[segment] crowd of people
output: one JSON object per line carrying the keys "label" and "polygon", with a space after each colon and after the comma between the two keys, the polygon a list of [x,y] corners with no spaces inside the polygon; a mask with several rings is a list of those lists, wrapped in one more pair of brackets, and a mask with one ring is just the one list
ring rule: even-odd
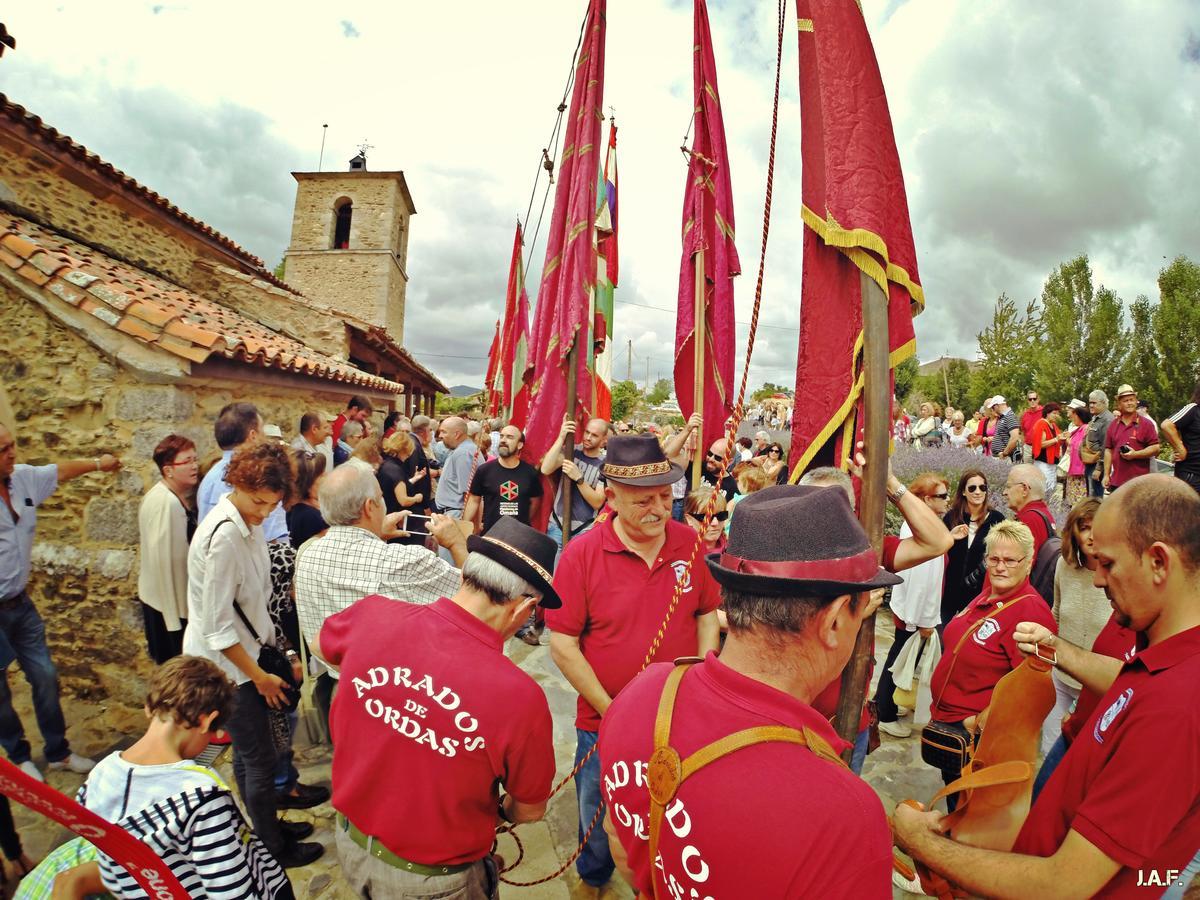
{"label": "crowd of people", "polygon": [[[1115,416],[1104,394],[1042,405],[1033,390],[1020,417],[997,395],[973,417],[926,402],[912,419],[897,406],[894,439],[925,449],[946,445],[963,453],[961,472],[925,471],[904,485],[887,466],[886,493],[903,521],[878,558],[856,518],[857,482],[885,454],[857,452],[848,469],[814,468],[790,486],[786,448],[765,431],[700,447],[704,421],[696,415],[678,429],[569,418],[542,459],[527,459],[523,430],[501,419],[379,415],[366,397],[352,397],[335,417],[313,409],[283,430],[247,401],[226,405],[212,426],[220,457],[204,462],[191,439],[169,434],[152,453],[159,477],[141,502],[138,591],[148,656],[156,665],[146,697],[147,732],[131,747],[95,763],[71,751],[43,625],[27,592],[37,507],[64,481],[122,467],[112,455],[35,467],[15,463],[15,436],[0,426],[0,651],[29,678],[48,767],[88,775],[78,801],[152,846],[194,897],[293,897],[286,869],[311,864],[325,852],[310,823],[288,820],[285,811],[333,804],[337,858],[349,887],[360,897],[497,896],[500,862],[493,855],[496,830],[542,817],[555,779],[553,732],[545,691],[506,655],[508,639],[542,645],[578,695],[575,723],[580,881],[598,892],[617,871],[644,896],[890,896],[894,841],[929,871],[982,896],[1121,893],[1138,884],[1179,892],[1200,870],[1200,704],[1194,703],[1200,653],[1200,395],[1159,427],[1139,411],[1135,392],[1122,384]],[[889,826],[877,794],[858,776],[879,735],[910,737],[915,701],[899,689],[901,656],[929,662],[929,725],[941,749],[924,757],[949,787],[958,781],[999,681],[1031,654],[1053,653],[1054,708],[1042,723],[1034,805],[1011,853],[986,852],[947,840],[941,812],[898,807]],[[30,896],[144,896],[121,865],[78,838],[34,866],[0,802],[0,845]],[[841,678],[864,622],[886,600],[895,636],[869,696],[842,698]],[[302,694],[307,694],[332,748],[332,786],[302,784],[292,756]],[[14,764],[41,781],[5,679],[0,684],[0,741]],[[991,506],[989,480],[974,453],[1010,460],[1003,489],[1011,519]],[[191,760],[228,741],[238,793]],[[830,726],[839,708],[861,711],[855,742],[845,743]],[[1148,474],[1164,440],[1175,451],[1175,477]],[[1061,490],[1067,517],[1057,523],[1047,500]]]}

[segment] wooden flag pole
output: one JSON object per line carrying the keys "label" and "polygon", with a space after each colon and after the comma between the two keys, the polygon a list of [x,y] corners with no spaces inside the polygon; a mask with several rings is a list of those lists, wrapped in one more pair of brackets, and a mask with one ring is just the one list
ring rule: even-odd
{"label": "wooden flag pole", "polygon": [[[694,368],[693,411],[703,414],[705,389],[704,382],[704,347],[706,335],[705,298],[705,253],[702,244],[694,256],[695,286],[695,303],[693,336],[694,346]],[[692,470],[691,489],[695,491],[700,485],[706,448],[703,441],[703,428],[696,435],[696,445]]]}
{"label": "wooden flag pole", "polygon": [[[576,402],[577,370],[580,336],[585,331],[581,328],[576,334],[573,344],[568,354],[567,393],[564,414],[574,420],[576,416]],[[562,548],[565,549],[569,540],[572,526],[571,514],[572,508],[572,481],[562,472],[560,479],[562,498],[562,508],[560,512],[560,518],[562,525]],[[575,437],[573,433],[567,433],[564,438],[562,450],[564,460],[573,460],[574,454]]]}
{"label": "wooden flag pole", "polygon": [[[865,455],[869,463],[864,469],[858,516],[877,555],[881,555],[882,546],[888,462],[890,412],[890,379],[888,313],[888,299],[876,282],[865,273],[859,272],[864,337],[863,356],[864,381]],[[835,723],[838,735],[853,745],[856,739],[874,651],[875,615],[862,620],[852,657],[842,673],[841,688]],[[864,604],[869,601],[869,594],[861,594],[857,601]],[[848,749],[842,756],[848,763],[853,749]]]}

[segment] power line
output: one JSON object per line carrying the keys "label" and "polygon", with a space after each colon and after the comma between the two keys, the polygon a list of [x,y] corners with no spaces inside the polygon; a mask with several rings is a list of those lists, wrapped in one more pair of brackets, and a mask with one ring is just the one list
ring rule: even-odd
{"label": "power line", "polygon": [[409,350],[408,352],[415,355],[459,359],[470,359],[474,360],[487,359],[487,356],[474,356],[456,355],[433,353],[416,350]]}
{"label": "power line", "polygon": [[[638,303],[632,301],[616,299],[614,297],[614,303],[634,306],[642,308],[674,313],[675,309],[644,304]],[[772,325],[759,322],[759,328],[771,328],[781,330],[787,330],[793,332],[798,332],[799,328],[795,327]],[[749,322],[737,320],[735,324],[744,325],[749,325]]]}

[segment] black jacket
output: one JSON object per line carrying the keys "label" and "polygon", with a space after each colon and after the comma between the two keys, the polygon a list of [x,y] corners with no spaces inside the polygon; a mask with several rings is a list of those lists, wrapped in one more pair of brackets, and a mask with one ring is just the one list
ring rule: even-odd
{"label": "black jacket", "polygon": [[[969,604],[979,593],[982,588],[985,574],[985,539],[992,526],[1004,519],[1002,513],[990,508],[969,547],[966,539],[955,541],[947,556],[947,565],[944,578],[940,620],[944,624]],[[947,528],[951,529],[962,523],[953,521],[949,512],[943,520]]]}

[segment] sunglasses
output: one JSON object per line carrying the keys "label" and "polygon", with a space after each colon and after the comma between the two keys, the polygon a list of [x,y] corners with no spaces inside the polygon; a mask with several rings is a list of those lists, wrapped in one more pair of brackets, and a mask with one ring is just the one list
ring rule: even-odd
{"label": "sunglasses", "polygon": [[1039,398],[1036,395],[1027,397],[1027,400],[1031,402],[1037,402]]}
{"label": "sunglasses", "polygon": [[949,494],[945,492],[931,495],[929,496],[934,499],[945,500],[949,498]]}
{"label": "sunglasses", "polygon": [[[712,516],[713,520],[719,522],[725,522],[729,514],[727,510],[724,511],[714,512]],[[688,513],[689,517],[699,522],[703,520],[703,514],[696,514]]]}
{"label": "sunglasses", "polygon": [[719,460],[723,459],[723,454],[716,454],[710,451],[705,454],[708,459]]}
{"label": "sunglasses", "polygon": [[977,492],[986,493],[988,489],[986,484],[984,485],[967,485],[964,490],[969,493],[975,493]]}
{"label": "sunglasses", "polygon": [[769,454],[781,454],[782,450],[775,448],[773,448],[769,450],[768,451]]}

